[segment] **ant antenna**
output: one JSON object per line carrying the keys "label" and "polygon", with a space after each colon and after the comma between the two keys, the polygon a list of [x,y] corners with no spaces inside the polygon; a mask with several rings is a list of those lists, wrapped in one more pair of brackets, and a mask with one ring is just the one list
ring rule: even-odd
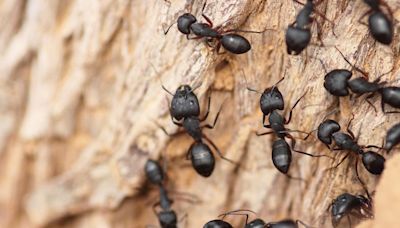
{"label": "ant antenna", "polygon": [[163,84],[162,80],[160,76],[161,75],[160,72],[158,72],[154,65],[150,62],[150,64],[151,66],[158,76],[159,77],[157,77],[160,82],[161,85],[164,91],[165,91],[172,96],[174,96],[174,93],[170,92]]}
{"label": "ant antenna", "polygon": [[237,212],[249,212],[255,215],[257,215],[257,213],[251,210],[247,209],[237,209],[239,210],[235,210],[224,213],[218,216],[219,217],[223,217],[220,219],[224,219],[226,216],[231,215],[236,215]]}
{"label": "ant antenna", "polygon": [[[248,212],[255,214],[254,215],[256,215],[256,212],[252,211],[253,210],[243,209],[237,209],[239,210],[235,210],[233,211],[227,212],[218,216],[219,217],[223,216],[222,217],[221,219],[223,220],[226,216],[231,215],[242,215],[246,216],[246,219],[245,224],[248,224],[248,220],[249,214],[245,212]],[[238,213],[240,212],[244,212],[245,213]]]}
{"label": "ant antenna", "polygon": [[261,94],[263,93],[259,91],[250,87],[249,87],[245,73],[243,69],[241,69],[242,74],[245,80],[247,90],[249,90],[249,91]]}
{"label": "ant antenna", "polygon": [[318,60],[321,64],[326,75],[328,72],[328,71],[326,67],[326,66],[322,60],[323,59],[321,59],[317,57],[311,56],[310,58]]}
{"label": "ant antenna", "polygon": [[190,93],[193,92],[200,87],[201,87],[202,83],[201,82],[198,84],[194,85],[194,86],[190,91]]}
{"label": "ant antenna", "polygon": [[164,35],[168,35],[167,34],[172,26],[178,22],[175,22],[171,24],[167,29],[168,30],[164,30],[164,27],[163,29]]}
{"label": "ant antenna", "polygon": [[335,48],[340,54],[347,63],[354,69],[362,74],[368,79],[369,76],[368,73],[362,70],[350,62],[339,49],[335,46],[334,46]]}

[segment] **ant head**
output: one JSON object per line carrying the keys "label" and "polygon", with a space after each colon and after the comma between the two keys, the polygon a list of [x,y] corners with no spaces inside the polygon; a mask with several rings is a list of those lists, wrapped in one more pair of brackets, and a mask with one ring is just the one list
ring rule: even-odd
{"label": "ant head", "polygon": [[319,140],[323,142],[324,144],[329,145],[332,143],[332,134],[339,131],[340,129],[340,125],[335,121],[330,119],[326,119],[328,120],[323,121],[318,127],[317,135]]}
{"label": "ant head", "polygon": [[197,173],[204,177],[209,177],[212,173],[214,169],[215,165],[215,159],[213,154],[211,150],[205,143],[199,142],[195,142],[189,149],[188,153],[190,156],[192,163],[193,168],[195,169]]}
{"label": "ant head", "polygon": [[177,22],[177,26],[179,31],[184,34],[190,34],[190,26],[197,21],[196,17],[190,13],[186,13],[178,17]]}
{"label": "ant head", "polygon": [[230,224],[222,220],[218,219],[214,220],[213,220],[206,223],[203,227],[204,228],[234,228]]}
{"label": "ant head", "polygon": [[268,115],[270,113],[274,110],[278,109],[279,110],[283,110],[284,108],[284,100],[283,96],[277,87],[273,87],[267,88],[263,93],[260,98],[260,107],[264,115]]}
{"label": "ant head", "polygon": [[292,54],[297,55],[301,53],[308,45],[311,39],[311,34],[309,29],[298,28],[293,26],[289,26],[286,32],[285,38],[287,47],[287,50],[288,54]]}
{"label": "ant head", "polygon": [[198,116],[200,113],[200,108],[199,103],[197,97],[192,91],[198,87],[196,87],[193,89],[188,85],[183,85],[179,87],[178,88],[173,96],[173,98],[171,102],[171,106],[170,110],[171,114],[175,119],[180,120],[183,118],[191,116]]}
{"label": "ant head", "polygon": [[259,219],[256,219],[245,225],[245,228],[264,228],[266,224],[263,220],[258,218]]}
{"label": "ant head", "polygon": [[324,86],[326,90],[330,93],[335,96],[345,96],[349,95],[348,86],[348,81],[351,77],[352,75],[351,71],[350,71],[343,69],[335,69],[326,74],[324,78]]}
{"label": "ant head", "polygon": [[163,182],[164,178],[164,173],[161,167],[157,161],[150,159],[146,162],[145,167],[145,172],[148,180],[153,184],[159,185]]}
{"label": "ant head", "polygon": [[376,175],[380,175],[383,171],[384,170],[385,158],[381,155],[375,152],[371,151],[368,151],[362,154],[362,162],[365,168],[372,174]]}
{"label": "ant head", "polygon": [[177,227],[177,218],[176,213],[172,210],[168,210],[170,211],[161,211],[158,215],[159,220],[161,227]]}
{"label": "ant head", "polygon": [[357,197],[348,193],[344,193],[340,195],[332,202],[331,208],[332,224],[336,227],[340,221],[343,216],[350,210],[354,200],[357,200]]}

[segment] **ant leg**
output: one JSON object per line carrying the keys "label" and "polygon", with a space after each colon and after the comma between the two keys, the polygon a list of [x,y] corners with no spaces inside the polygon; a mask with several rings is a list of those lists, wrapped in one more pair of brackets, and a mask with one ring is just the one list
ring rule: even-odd
{"label": "ant leg", "polygon": [[[181,134],[185,132],[185,130],[180,130],[176,132],[172,133],[169,133],[164,127],[160,125],[156,122],[156,125],[167,135],[171,137],[173,137],[177,135]],[[173,121],[173,123],[179,126],[182,126],[182,124],[178,122]]]}
{"label": "ant leg", "polygon": [[203,118],[200,119],[200,122],[202,122],[206,120],[209,114],[211,100],[211,96],[209,96],[208,101],[207,111],[206,112]]}
{"label": "ant leg", "polygon": [[365,99],[370,106],[374,109],[375,113],[377,113],[377,109],[376,108],[372,103],[370,99],[372,97],[376,94],[374,93],[372,93],[365,98]]}
{"label": "ant leg", "polygon": [[362,21],[363,17],[364,18],[369,14],[373,12],[373,9],[371,9],[369,10],[362,15],[358,20],[359,23],[368,27],[368,24],[367,23]]}
{"label": "ant leg", "polygon": [[258,34],[263,33],[267,31],[278,31],[275,29],[267,29],[269,28],[265,29],[261,31],[245,30],[235,29],[225,30],[217,31],[221,34],[224,34],[234,32],[252,33],[256,33]]}
{"label": "ant leg", "polygon": [[393,20],[393,12],[391,8],[389,6],[385,1],[382,0],[378,2],[383,5],[387,10],[389,13],[391,20],[392,22]]}
{"label": "ant leg", "polygon": [[287,137],[291,139],[291,148],[294,152],[313,157],[328,157],[332,159],[333,159],[333,158],[327,155],[315,155],[305,152],[298,150],[295,149],[296,140],[295,139],[292,135],[288,134],[286,134],[286,138]]}
{"label": "ant leg", "polygon": [[361,179],[358,172],[358,164],[359,158],[357,158],[355,162],[355,169],[356,175],[358,180],[362,186],[368,197],[369,199],[370,197],[369,193],[366,186],[366,185]]}
{"label": "ant leg", "polygon": [[201,36],[196,36],[190,37],[190,34],[187,34],[186,36],[187,40],[196,40],[204,38]]}
{"label": "ant leg", "polygon": [[[285,174],[285,176],[286,176],[290,179],[301,181],[305,181],[303,178],[299,177],[294,177],[288,174]],[[272,225],[277,223],[268,223],[267,225]],[[269,226],[265,226],[267,227]]]}
{"label": "ant leg", "polygon": [[325,171],[338,168],[346,159],[350,154],[350,152],[348,152],[338,164],[332,167],[325,170]]}
{"label": "ant leg", "polygon": [[216,48],[216,50],[218,55],[221,55],[226,53],[226,51],[224,51],[220,52],[221,44],[221,43],[219,40]]}
{"label": "ant leg", "polygon": [[307,134],[307,139],[310,135],[310,132],[307,132],[299,130],[285,129],[284,131],[280,131],[277,133],[291,133],[295,132],[298,133],[302,133]]}
{"label": "ant leg", "polygon": [[262,122],[264,127],[267,128],[271,128],[271,125],[267,124],[265,124],[265,120],[266,116],[267,115],[263,114],[263,118]]}
{"label": "ant leg", "polygon": [[304,6],[305,4],[297,0],[292,0],[295,2],[299,4]]}
{"label": "ant leg", "polygon": [[354,114],[352,114],[352,117],[348,123],[348,124],[346,128],[347,131],[353,139],[355,139],[355,135],[354,134],[351,130],[350,128],[351,122],[352,122],[354,118]]}
{"label": "ant leg", "polygon": [[229,162],[238,166],[239,166],[241,165],[236,162],[223,156],[223,155],[218,148],[207,136],[203,135],[204,139],[208,142],[209,142],[211,146],[215,149],[220,158]]}
{"label": "ant leg", "polygon": [[213,129],[215,126],[219,117],[221,111],[223,106],[223,104],[222,104],[218,112],[217,113],[217,114],[214,120],[213,125],[207,124],[201,127],[202,128],[206,127],[205,128]]}
{"label": "ant leg", "polygon": [[275,132],[273,131],[271,131],[269,132],[260,133],[256,132],[257,137],[258,136],[261,136],[271,134]]}
{"label": "ant leg", "polygon": [[302,224],[304,227],[309,228],[311,227],[309,226],[300,220],[296,220],[296,223],[297,225]]}
{"label": "ant leg", "polygon": [[289,113],[289,116],[287,121],[285,121],[285,125],[286,124],[290,123],[292,116],[292,112],[293,110],[304,96],[306,95],[307,91],[295,102],[295,103],[292,107]]}
{"label": "ant leg", "polygon": [[312,133],[318,130],[319,129],[315,129],[307,133],[307,135],[304,139],[303,137],[303,140],[307,140],[310,135],[311,137],[311,133]]}
{"label": "ant leg", "polygon": [[320,23],[316,20],[315,20],[317,28],[317,37],[320,42],[322,47],[325,47],[325,45],[323,41],[322,40],[322,35],[320,31],[321,31],[321,27]]}
{"label": "ant leg", "polygon": [[339,49],[335,46],[335,48],[340,54],[347,63],[351,66],[352,66],[352,68],[359,72],[367,79],[369,78],[369,74],[366,72],[362,70],[350,62]]}
{"label": "ant leg", "polygon": [[321,17],[325,20],[327,21],[333,26],[332,31],[332,32],[335,37],[338,37],[336,33],[335,32],[335,23],[329,19],[328,18],[327,19],[325,15],[317,10],[314,9],[313,12],[314,13]]}

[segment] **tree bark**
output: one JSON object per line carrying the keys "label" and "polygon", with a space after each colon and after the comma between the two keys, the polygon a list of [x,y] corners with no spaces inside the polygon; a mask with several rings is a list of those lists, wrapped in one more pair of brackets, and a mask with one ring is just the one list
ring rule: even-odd
{"label": "tree bark", "polygon": [[[355,177],[354,160],[350,159],[337,169],[323,172],[343,157],[345,153],[331,152],[314,138],[305,141],[297,140],[297,148],[310,153],[334,155],[335,162],[325,158],[316,159],[294,153],[289,175],[300,177],[306,181],[291,180],[274,169],[271,160],[272,136],[256,137],[254,131],[263,131],[261,121],[262,117],[258,104],[260,95],[246,91],[246,84],[261,91],[285,77],[279,88],[285,99],[287,111],[301,95],[307,92],[294,112],[289,128],[309,131],[316,128],[327,113],[335,109],[340,111],[333,116],[344,128],[354,113],[351,129],[359,136],[359,143],[380,145],[387,129],[399,120],[398,115],[385,115],[378,109],[376,113],[362,97],[351,100],[347,97],[338,99],[327,93],[323,87],[324,69],[316,58],[321,59],[329,70],[340,68],[351,69],[332,45],[342,50],[349,60],[368,72],[371,80],[394,68],[384,79],[393,82],[399,74],[399,37],[397,31],[391,47],[375,43],[367,28],[357,21],[369,8],[360,0],[325,1],[316,8],[335,24],[336,38],[332,32],[332,25],[316,15],[325,47],[311,45],[300,56],[288,56],[284,40],[284,30],[292,22],[302,6],[290,0],[250,1],[228,0],[224,1],[208,0],[205,11],[215,25],[228,29],[256,30],[275,29],[261,34],[243,33],[252,43],[252,50],[244,55],[218,54],[199,40],[188,40],[173,26],[166,36],[162,30],[175,22],[178,16],[185,12],[192,12],[200,21],[203,1],[177,0],[168,4],[162,0],[142,1],[123,0],[81,1],[64,0],[48,1],[4,0],[0,5],[1,28],[0,39],[0,98],[2,125],[0,129],[1,188],[0,193],[0,227],[143,227],[150,224],[159,225],[150,205],[157,201],[157,189],[145,187],[143,165],[148,158],[158,159],[162,153],[168,162],[168,188],[171,192],[184,192],[193,194],[200,202],[190,203],[180,200],[176,193],[173,208],[183,220],[180,227],[199,227],[226,211],[244,208],[256,211],[258,217],[271,221],[287,218],[299,219],[315,227],[332,227],[327,209],[333,198],[344,192],[362,195],[363,189]],[[217,163],[213,175],[206,179],[197,175],[185,157],[192,140],[187,136],[168,137],[159,129],[159,124],[172,133],[178,130],[171,122],[168,107],[168,94],[161,89],[161,83],[172,92],[181,84],[201,85],[195,92],[201,100],[201,109],[205,110],[208,93],[212,98],[209,122],[213,120],[219,108],[223,106],[216,129],[204,131],[218,146],[225,156],[241,163],[240,168],[222,160],[216,155]],[[370,191],[374,191],[380,177],[370,176],[360,164],[359,170]],[[387,0],[388,5],[393,6],[395,18],[400,19],[398,3],[394,0]],[[227,219],[237,226],[244,221],[240,216]],[[318,43],[316,22],[314,22],[312,43]],[[374,106],[379,107],[380,99],[376,95],[372,100]]]}

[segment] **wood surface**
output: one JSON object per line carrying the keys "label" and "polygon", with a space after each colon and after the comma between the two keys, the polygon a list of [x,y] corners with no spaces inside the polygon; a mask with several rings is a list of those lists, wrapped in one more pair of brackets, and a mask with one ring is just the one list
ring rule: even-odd
{"label": "wood surface", "polygon": [[[331,219],[327,209],[333,198],[344,192],[362,194],[363,190],[356,178],[354,170],[354,159],[349,159],[337,169],[327,172],[323,171],[339,161],[344,153],[330,151],[313,137],[306,141],[298,140],[297,149],[317,154],[331,154],[337,160],[323,158],[317,159],[295,154],[289,173],[306,181],[290,180],[273,167],[271,159],[272,136],[256,137],[255,131],[263,131],[259,106],[259,94],[248,92],[243,72],[246,76],[248,85],[261,91],[285,77],[279,88],[284,95],[286,110],[303,94],[308,92],[294,111],[289,128],[307,131],[315,129],[327,113],[336,109],[340,111],[332,116],[344,128],[354,113],[351,129],[359,136],[359,144],[381,145],[387,129],[399,121],[399,115],[384,115],[380,110],[380,96],[375,96],[372,100],[377,112],[362,97],[350,99],[346,97],[338,99],[327,93],[323,86],[324,70],[317,58],[321,59],[329,70],[338,68],[351,69],[335,49],[335,45],[356,65],[368,72],[371,80],[393,68],[392,72],[383,78],[393,85],[398,85],[400,40],[397,23],[395,37],[390,47],[375,42],[364,25],[357,21],[369,8],[360,0],[339,0],[325,1],[316,8],[335,24],[336,38],[332,32],[332,25],[317,15],[316,21],[322,25],[320,31],[325,47],[311,45],[300,56],[288,56],[283,33],[302,6],[290,0],[228,0],[222,1],[208,0],[205,11],[215,25],[228,29],[256,30],[275,29],[261,34],[242,34],[252,43],[252,50],[244,55],[218,54],[200,40],[188,40],[173,26],[166,36],[162,32],[184,12],[191,12],[200,19],[203,1],[185,0],[172,0],[170,5],[161,0],[56,0],[50,1],[2,0],[0,4],[0,107],[1,111],[0,142],[0,227],[142,227],[159,224],[150,207],[157,201],[158,190],[145,183],[143,165],[148,158],[158,159],[162,156],[168,160],[168,188],[174,201],[173,208],[182,220],[178,227],[199,227],[227,211],[244,208],[253,210],[267,222],[287,218],[299,219],[314,227],[331,227]],[[216,128],[204,131],[218,146],[225,156],[241,163],[240,168],[217,157],[216,169],[210,178],[203,178],[196,174],[185,157],[192,139],[185,135],[170,138],[162,132],[158,125],[164,126],[170,134],[179,130],[171,123],[168,107],[169,95],[161,89],[161,83],[173,92],[180,84],[201,85],[196,91],[204,112],[208,95],[212,97],[209,123],[213,120],[219,108],[224,104]],[[371,227],[396,227],[396,215],[400,209],[382,206],[396,201],[398,206],[400,192],[398,183],[382,181],[382,193],[377,190],[375,194],[381,220],[387,222],[384,226],[370,222],[364,225]],[[359,170],[370,191],[374,192],[380,178],[369,174],[360,164]],[[396,21],[400,19],[400,4],[395,0],[386,0],[393,10]],[[196,203],[180,200],[178,192],[192,193]],[[312,44],[318,44],[316,22],[312,27]],[[243,216],[227,218],[237,227],[243,222]],[[383,173],[383,178],[394,178],[399,170],[392,167],[392,174]],[[385,198],[384,189],[392,189],[393,198]],[[299,139],[305,135],[293,133]],[[387,211],[391,219],[383,217]]]}

